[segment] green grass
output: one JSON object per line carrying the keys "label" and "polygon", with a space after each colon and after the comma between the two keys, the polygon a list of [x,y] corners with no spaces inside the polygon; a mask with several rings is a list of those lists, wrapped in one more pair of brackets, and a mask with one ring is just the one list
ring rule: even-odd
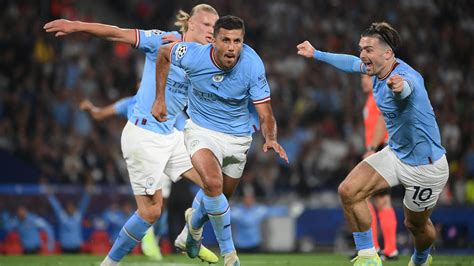
{"label": "green grass", "polygon": [[[348,265],[352,265],[346,256],[341,255],[323,254],[267,254],[245,255],[239,255],[242,265],[257,266],[282,266],[329,265],[339,266]],[[0,256],[0,265],[49,265],[63,265],[67,266],[98,265],[104,256],[78,255],[40,256],[28,255],[30,256]],[[130,265],[145,266],[156,266],[160,265],[167,266],[177,266],[208,265],[197,260],[188,259],[185,255],[170,255],[165,257],[163,261],[157,262],[148,260],[145,256],[127,256],[121,264],[124,266]],[[474,266],[474,256],[443,256],[435,255],[432,266],[450,265],[451,266]],[[391,266],[408,265],[408,256],[402,256],[399,261],[393,261],[385,262],[384,265]],[[217,265],[223,265],[223,261],[221,260]]]}

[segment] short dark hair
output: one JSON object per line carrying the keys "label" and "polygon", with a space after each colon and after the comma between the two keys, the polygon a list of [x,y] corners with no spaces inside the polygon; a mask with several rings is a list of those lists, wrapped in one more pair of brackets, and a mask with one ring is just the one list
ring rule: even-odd
{"label": "short dark hair", "polygon": [[216,22],[214,26],[214,37],[216,37],[218,33],[221,28],[228,30],[239,29],[241,29],[244,35],[245,35],[245,28],[244,21],[240,18],[235,16],[229,15],[225,15],[227,16],[220,17]]}
{"label": "short dark hair", "polygon": [[394,51],[398,48],[401,42],[401,39],[399,34],[391,25],[386,22],[375,22],[361,34],[361,37],[376,37],[381,41],[385,43],[390,46],[390,48]]}

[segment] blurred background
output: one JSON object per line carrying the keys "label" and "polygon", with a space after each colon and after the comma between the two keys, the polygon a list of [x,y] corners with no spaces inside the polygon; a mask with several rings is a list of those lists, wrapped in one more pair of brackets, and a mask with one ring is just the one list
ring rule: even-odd
{"label": "blurred background", "polygon": [[[126,217],[135,207],[120,146],[121,131],[127,120],[115,117],[98,123],[78,108],[79,101],[86,98],[100,106],[108,105],[123,97],[134,95],[144,65],[144,54],[126,45],[104,41],[85,34],[74,34],[60,39],[42,30],[44,23],[58,18],[110,24],[125,28],[177,30],[172,24],[179,8],[189,12],[194,5],[204,2],[213,5],[221,15],[230,14],[243,18],[246,24],[245,42],[254,48],[263,59],[272,92],[272,103],[279,129],[279,141],[289,154],[290,165],[280,162],[272,153],[264,154],[261,150],[262,138],[256,133],[239,190],[232,203],[236,209],[243,203],[249,205],[255,204],[266,211],[260,220],[263,244],[259,243],[259,250],[310,252],[319,250],[352,253],[352,237],[346,228],[337,193],[337,186],[359,161],[365,150],[362,110],[366,96],[361,89],[360,76],[342,73],[329,66],[297,56],[295,45],[307,39],[318,49],[357,55],[360,34],[371,22],[386,20],[400,32],[403,41],[397,56],[422,73],[437,118],[450,166],[450,178],[440,198],[432,219],[438,231],[437,252],[474,253],[474,6],[469,1],[413,0],[389,1],[309,1],[218,0],[208,1],[106,0],[102,1],[54,0],[35,1],[3,0],[0,4],[0,170],[0,252],[10,254],[27,253],[16,226],[26,214],[35,215],[29,221],[39,228],[42,253],[63,251],[57,207],[80,212],[80,252],[107,252],[105,241],[113,240],[113,224],[118,218],[107,219],[109,212]],[[163,230],[160,242],[164,253],[173,252],[172,241],[181,228],[184,208],[190,206],[196,188],[185,180],[173,186],[169,201],[168,230]],[[401,254],[411,252],[409,237],[403,226],[402,205],[403,188],[393,189],[393,202],[398,218],[398,247]],[[217,247],[208,227],[205,234],[205,244]],[[48,230],[55,236],[54,251],[46,249],[51,239]],[[236,235],[245,224],[234,218]]]}

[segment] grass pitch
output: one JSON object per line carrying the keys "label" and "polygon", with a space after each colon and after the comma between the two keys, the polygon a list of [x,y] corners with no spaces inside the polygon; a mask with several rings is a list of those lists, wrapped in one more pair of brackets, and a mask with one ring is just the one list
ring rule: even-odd
{"label": "grass pitch", "polygon": [[[241,265],[258,266],[304,266],[308,265],[327,266],[337,266],[352,265],[347,257],[343,255],[325,254],[258,254],[252,255],[240,254]],[[29,255],[27,256],[0,256],[0,265],[23,265],[28,266],[32,265],[51,266],[55,265],[74,266],[98,266],[104,256],[80,255],[71,255],[41,256]],[[207,264],[195,259],[190,259],[183,255],[176,254],[165,256],[162,261],[152,261],[143,256],[127,256],[120,265],[124,266],[186,266],[199,265],[203,266]],[[452,266],[474,266],[474,256],[448,256],[434,255],[433,266],[449,265]],[[390,261],[384,262],[384,265],[391,266],[406,266],[408,263],[408,256],[403,256],[397,261]],[[222,258],[217,265],[223,265]]]}

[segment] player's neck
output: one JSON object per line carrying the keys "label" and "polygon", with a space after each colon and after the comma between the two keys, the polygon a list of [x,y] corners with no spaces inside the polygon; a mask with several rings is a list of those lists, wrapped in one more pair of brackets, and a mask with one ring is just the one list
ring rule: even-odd
{"label": "player's neck", "polygon": [[185,31],[182,35],[182,41],[185,42],[195,42],[199,43],[192,33],[186,32]]}
{"label": "player's neck", "polygon": [[384,79],[393,69],[396,62],[395,58],[392,58],[383,68],[377,76],[380,79]]}
{"label": "player's neck", "polygon": [[[225,67],[221,62],[219,59],[218,54],[217,56],[217,51],[214,47],[214,49],[212,49],[212,54],[213,60],[219,68],[225,71],[232,69],[235,65],[235,64],[230,67]],[[236,62],[238,61],[237,59]]]}

